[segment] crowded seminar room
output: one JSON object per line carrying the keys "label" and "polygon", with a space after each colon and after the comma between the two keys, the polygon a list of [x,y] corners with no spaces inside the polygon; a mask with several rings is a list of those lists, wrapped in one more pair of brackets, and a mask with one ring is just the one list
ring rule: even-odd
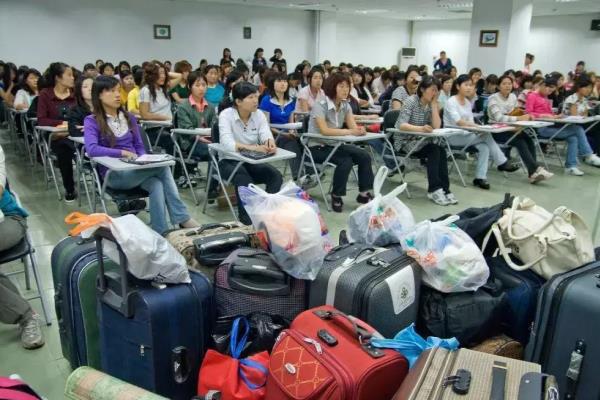
{"label": "crowded seminar room", "polygon": [[0,5],[0,400],[600,400],[600,232],[600,0],[1,0]]}

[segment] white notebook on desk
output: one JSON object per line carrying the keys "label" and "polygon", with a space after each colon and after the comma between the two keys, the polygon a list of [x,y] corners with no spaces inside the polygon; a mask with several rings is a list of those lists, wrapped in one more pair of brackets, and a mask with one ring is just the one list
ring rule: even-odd
{"label": "white notebook on desk", "polygon": [[136,162],[145,163],[151,163],[168,161],[172,159],[172,156],[168,154],[145,154],[141,156],[140,156],[135,159]]}

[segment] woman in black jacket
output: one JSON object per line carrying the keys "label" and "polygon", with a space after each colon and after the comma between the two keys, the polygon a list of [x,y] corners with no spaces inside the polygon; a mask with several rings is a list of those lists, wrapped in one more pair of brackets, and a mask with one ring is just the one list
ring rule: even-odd
{"label": "woman in black jacket", "polygon": [[93,78],[82,77],[75,84],[74,94],[76,102],[69,110],[67,114],[67,118],[69,133],[69,135],[74,137],[83,136],[83,122],[86,116],[92,113],[91,90],[94,80]]}

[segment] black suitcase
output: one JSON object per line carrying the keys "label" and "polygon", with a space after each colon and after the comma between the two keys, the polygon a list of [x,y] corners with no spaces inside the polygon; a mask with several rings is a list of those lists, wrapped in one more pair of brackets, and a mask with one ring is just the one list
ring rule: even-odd
{"label": "black suitcase", "polygon": [[525,360],[541,363],[543,371],[556,376],[562,399],[599,400],[600,394],[600,262],[594,262],[587,265],[553,277],[542,287],[538,300],[536,316],[529,343],[526,349]]}
{"label": "black suitcase", "polygon": [[[190,271],[191,284],[154,285],[147,281],[136,280],[127,271],[127,261],[124,254],[120,252],[119,272],[110,273],[104,270],[103,263],[99,262],[98,305],[102,370],[115,377],[171,399],[188,400],[196,393],[199,370],[210,336],[212,316],[212,288],[208,279],[200,272]],[[97,230],[97,253],[102,253],[101,239],[113,240],[109,230]]]}
{"label": "black suitcase", "polygon": [[215,273],[214,288],[217,319],[241,315],[247,315],[254,312],[260,312],[283,317],[291,322],[300,312],[306,310],[307,296],[307,281],[296,279],[282,271],[271,255],[267,251],[250,248],[243,248],[234,251],[217,269]]}
{"label": "black suitcase", "polygon": [[397,247],[393,249],[380,248],[362,244],[345,244],[337,247],[327,254],[324,264],[316,278],[310,285],[309,308],[325,305],[330,305],[345,313],[350,314],[368,323],[386,337],[391,338],[416,320],[420,293],[421,269],[413,259],[405,254]]}

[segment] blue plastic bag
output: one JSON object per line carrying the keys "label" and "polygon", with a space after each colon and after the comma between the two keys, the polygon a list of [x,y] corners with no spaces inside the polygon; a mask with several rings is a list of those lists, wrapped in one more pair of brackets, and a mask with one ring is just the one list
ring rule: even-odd
{"label": "blue plastic bag", "polygon": [[389,349],[394,349],[400,352],[408,361],[411,369],[422,352],[430,348],[441,347],[450,350],[457,350],[460,344],[456,338],[444,339],[429,336],[426,340],[415,331],[414,323],[409,326],[398,333],[394,339],[372,339],[371,344],[375,347]]}

